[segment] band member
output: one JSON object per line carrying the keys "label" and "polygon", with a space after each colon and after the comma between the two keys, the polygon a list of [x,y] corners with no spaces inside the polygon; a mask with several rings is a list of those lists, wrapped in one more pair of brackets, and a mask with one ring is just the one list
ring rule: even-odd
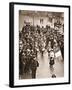
{"label": "band member", "polygon": [[51,46],[51,42],[49,41],[47,48],[48,56],[50,57]]}
{"label": "band member", "polygon": [[32,59],[31,67],[32,73],[32,78],[36,78],[36,72],[37,68],[39,65],[38,61],[37,61],[35,57],[34,59]]}
{"label": "band member", "polygon": [[54,38],[52,34],[50,38],[51,44],[51,48],[53,48],[54,42]]}
{"label": "band member", "polygon": [[42,56],[43,56],[45,49],[43,46],[42,51]]}
{"label": "band member", "polygon": [[19,59],[20,59],[19,63],[20,61],[19,65],[20,73],[22,75],[23,74],[25,69],[26,61],[23,55],[20,55]]}

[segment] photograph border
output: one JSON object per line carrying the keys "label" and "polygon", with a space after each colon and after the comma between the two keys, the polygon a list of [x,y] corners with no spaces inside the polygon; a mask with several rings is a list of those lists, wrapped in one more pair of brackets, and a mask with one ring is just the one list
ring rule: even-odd
{"label": "photograph border", "polygon": [[[9,5],[9,86],[12,87],[27,87],[36,86],[40,86],[53,85],[59,85],[66,84],[70,84],[70,6],[68,5],[58,5],[46,4],[32,3],[26,3],[14,2],[10,2]],[[68,39],[69,44],[67,45],[69,45],[68,49],[69,49],[68,53],[69,51],[69,67],[68,74],[69,78],[68,76],[68,82],[56,83],[49,83],[47,84],[43,83],[45,84],[41,84],[27,85],[20,85],[14,86],[14,5],[28,5],[32,6],[30,5],[34,6],[38,6],[51,7],[59,7],[68,8],[69,10],[69,17],[68,18],[69,22],[68,20],[69,24],[69,31],[68,35],[69,41]]]}

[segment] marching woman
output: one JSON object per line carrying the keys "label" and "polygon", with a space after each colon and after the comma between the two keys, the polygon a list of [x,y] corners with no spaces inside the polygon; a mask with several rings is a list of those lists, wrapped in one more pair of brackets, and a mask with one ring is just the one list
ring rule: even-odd
{"label": "marching woman", "polygon": [[50,51],[50,62],[49,60],[50,68],[50,73],[53,74],[54,73],[54,69],[53,65],[55,64],[55,60],[54,59],[55,57],[53,49]]}
{"label": "marching woman", "polygon": [[51,49],[50,54],[50,63],[49,61],[50,67],[54,67],[53,66],[55,63],[54,59],[55,57],[53,49]]}

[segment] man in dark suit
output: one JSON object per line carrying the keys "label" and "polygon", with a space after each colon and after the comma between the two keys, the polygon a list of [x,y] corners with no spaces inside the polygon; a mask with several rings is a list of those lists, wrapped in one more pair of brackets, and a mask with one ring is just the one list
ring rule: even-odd
{"label": "man in dark suit", "polygon": [[33,58],[32,61],[31,66],[32,74],[32,78],[36,78],[36,72],[37,68],[39,65],[38,60],[37,62],[36,58]]}

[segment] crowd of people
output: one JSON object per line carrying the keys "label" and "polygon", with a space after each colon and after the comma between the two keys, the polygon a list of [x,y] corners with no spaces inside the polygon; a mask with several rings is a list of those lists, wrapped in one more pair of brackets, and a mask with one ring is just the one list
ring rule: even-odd
{"label": "crowd of people", "polygon": [[55,48],[58,47],[60,48],[63,59],[64,59],[64,35],[59,32],[59,30],[54,29],[56,28],[51,28],[51,27],[47,25],[46,27],[41,26],[43,27],[41,27],[37,25],[38,26],[27,25],[23,27],[21,31],[19,31],[19,71],[20,75],[24,73],[26,73],[30,71],[32,72],[32,78],[36,78],[36,70],[38,66],[39,68],[39,63],[37,59],[37,55],[39,51],[40,52],[42,56],[43,56],[43,55],[45,51],[46,49],[48,53],[49,57],[50,56],[50,60],[53,62],[50,62],[50,66],[52,63],[52,65],[54,64],[54,60],[51,56],[51,55],[49,55],[52,50],[53,52],[57,49]]}

